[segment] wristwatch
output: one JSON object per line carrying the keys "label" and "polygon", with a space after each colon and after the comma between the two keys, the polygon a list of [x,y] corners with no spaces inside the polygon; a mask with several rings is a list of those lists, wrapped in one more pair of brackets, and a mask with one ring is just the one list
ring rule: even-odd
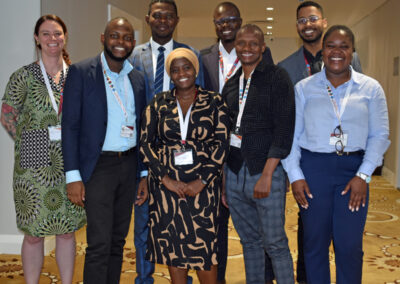
{"label": "wristwatch", "polygon": [[371,179],[371,176],[368,175],[360,172],[357,172],[356,175],[357,176],[364,180],[367,184],[370,183]]}

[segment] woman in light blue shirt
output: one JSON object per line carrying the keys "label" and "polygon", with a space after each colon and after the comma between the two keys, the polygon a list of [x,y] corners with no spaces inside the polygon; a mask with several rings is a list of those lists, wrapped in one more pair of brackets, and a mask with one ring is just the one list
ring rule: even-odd
{"label": "woman in light blue shirt", "polygon": [[353,70],[350,64],[354,47],[354,35],[348,27],[339,25],[330,27],[323,39],[323,60],[325,67],[322,71],[301,81],[295,86],[296,96],[296,122],[294,139],[291,153],[283,163],[290,180],[294,197],[299,204],[304,227],[304,240],[305,262],[307,274],[307,283],[327,284],[331,283],[329,265],[329,247],[332,240],[334,244],[336,267],[336,284],[362,284],[362,241],[368,206],[368,184],[376,167],[382,164],[383,155],[390,144],[387,106],[383,89],[377,81]]}

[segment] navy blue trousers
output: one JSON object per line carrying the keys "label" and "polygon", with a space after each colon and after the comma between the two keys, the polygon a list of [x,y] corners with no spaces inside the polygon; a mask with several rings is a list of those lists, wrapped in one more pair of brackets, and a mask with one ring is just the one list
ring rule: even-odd
{"label": "navy blue trousers", "polygon": [[304,248],[305,264],[308,284],[331,284],[329,262],[329,246],[333,240],[336,268],[336,284],[362,284],[362,269],[363,257],[362,242],[368,207],[368,199],[365,207],[360,206],[359,211],[351,212],[349,208],[350,191],[345,195],[341,195],[348,182],[354,177],[363,159],[363,155],[339,156],[334,153],[315,153],[302,149],[300,166],[313,196],[312,200],[307,197],[309,205],[308,209],[299,208],[304,228]]}

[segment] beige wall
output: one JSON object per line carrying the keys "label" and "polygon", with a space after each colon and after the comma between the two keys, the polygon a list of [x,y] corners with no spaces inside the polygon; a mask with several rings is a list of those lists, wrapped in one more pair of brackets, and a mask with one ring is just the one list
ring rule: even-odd
{"label": "beige wall", "polygon": [[364,73],[378,80],[384,89],[386,94],[389,112],[390,128],[390,136],[391,144],[385,156],[384,169],[384,173],[398,188],[400,182],[399,177],[399,136],[400,116],[398,112],[400,102],[399,98],[400,82],[399,76],[393,76],[393,62],[394,58],[400,55],[400,39],[399,35],[400,25],[400,19],[397,12],[400,11],[400,1],[396,0],[390,0],[370,15],[352,27],[356,37],[356,46],[357,50],[360,55]]}
{"label": "beige wall", "polygon": [[[62,18],[65,22],[69,31],[68,50],[73,63],[89,57],[93,57],[102,50],[100,39],[100,34],[102,33],[107,22],[108,10],[108,3],[123,11],[143,21],[148,8],[148,1],[132,0],[87,0],[83,1],[77,0],[41,0],[41,14],[56,14]],[[142,34],[144,39],[148,38],[150,33],[145,24],[142,27]]]}

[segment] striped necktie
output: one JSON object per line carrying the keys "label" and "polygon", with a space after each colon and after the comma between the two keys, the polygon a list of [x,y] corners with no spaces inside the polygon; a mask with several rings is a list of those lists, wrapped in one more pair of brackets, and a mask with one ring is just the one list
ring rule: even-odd
{"label": "striped necktie", "polygon": [[164,54],[165,48],[162,46],[161,45],[158,49],[159,53],[157,58],[156,75],[155,74],[154,88],[155,94],[162,92],[163,88],[164,70]]}

